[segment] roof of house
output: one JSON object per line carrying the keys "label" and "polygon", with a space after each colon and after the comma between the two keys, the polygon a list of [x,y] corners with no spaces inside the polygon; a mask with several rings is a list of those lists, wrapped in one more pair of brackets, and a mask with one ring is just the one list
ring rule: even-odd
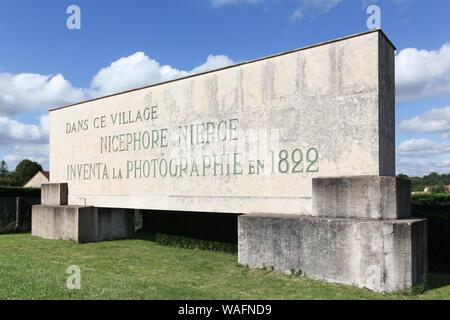
{"label": "roof of house", "polygon": [[42,174],[47,180],[49,180],[50,174],[50,172],[48,171],[38,171],[37,173],[30,178],[27,182],[23,184],[23,186],[27,185],[30,181],[34,179],[38,174]]}
{"label": "roof of house", "polygon": [[48,171],[40,171],[48,180],[50,177],[50,172]]}

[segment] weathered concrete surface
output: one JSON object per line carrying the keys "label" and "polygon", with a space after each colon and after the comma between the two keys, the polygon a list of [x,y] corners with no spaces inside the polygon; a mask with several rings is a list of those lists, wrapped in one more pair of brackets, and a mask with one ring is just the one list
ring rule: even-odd
{"label": "weathered concrete surface", "polygon": [[94,207],[64,206],[36,205],[32,207],[32,235],[48,239],[72,240],[78,242],[78,216],[80,212],[90,214],[94,214]]}
{"label": "weathered concrete surface", "polygon": [[[380,159],[380,176],[386,176],[395,175],[395,52],[393,49],[392,44],[379,37],[379,50],[378,54],[379,64],[378,74],[379,80],[379,124],[378,129],[382,138],[379,141]],[[352,173],[352,175],[357,174],[359,173]]]}
{"label": "weathered concrete surface", "polygon": [[94,237],[95,241],[131,238],[134,232],[134,210],[130,210],[114,208],[115,209],[97,208],[97,214],[93,217],[87,216],[85,221],[80,221],[80,225],[86,223],[84,224],[94,225],[94,231],[96,226],[96,236]]}
{"label": "weathered concrete surface", "polygon": [[81,243],[130,238],[134,230],[134,215],[132,211],[120,209],[100,209],[92,207],[78,206],[59,206],[37,205],[32,207],[32,235],[47,239],[62,240],[70,240]]}
{"label": "weathered concrete surface", "polygon": [[46,183],[41,185],[41,204],[46,205],[52,206],[67,205],[68,203],[68,183]]}
{"label": "weathered concrete surface", "polygon": [[395,177],[379,176],[349,176],[347,177],[314,178],[312,181],[313,197],[312,201],[313,205],[312,211],[314,216],[352,218],[383,219],[392,219],[409,218],[411,215],[411,189],[409,180]]}
{"label": "weathered concrete surface", "polygon": [[[51,111],[50,152],[51,182],[68,182],[70,190],[69,204],[90,205],[97,207],[124,207],[137,209],[210,212],[311,214],[312,178],[323,176],[368,175],[395,175],[394,134],[394,48],[381,31],[374,31],[265,58],[214,71],[160,84]],[[156,143],[146,148],[144,138],[134,141],[134,137],[155,129]],[[155,118],[142,120],[145,108],[155,107]],[[192,137],[192,131],[179,133],[186,126],[193,129],[194,143],[185,143],[185,136]],[[161,131],[166,129],[167,139],[161,142]],[[194,169],[194,159],[198,166],[198,174]]]}
{"label": "weathered concrete surface", "polygon": [[422,219],[394,220],[375,220],[328,218],[285,215],[255,215],[239,215],[238,222],[239,251],[238,256],[239,264],[256,268],[271,267],[278,271],[287,272],[300,271],[307,276],[334,282],[358,286],[381,292],[392,292],[406,290],[415,284],[423,281],[427,271],[427,262],[426,221]]}

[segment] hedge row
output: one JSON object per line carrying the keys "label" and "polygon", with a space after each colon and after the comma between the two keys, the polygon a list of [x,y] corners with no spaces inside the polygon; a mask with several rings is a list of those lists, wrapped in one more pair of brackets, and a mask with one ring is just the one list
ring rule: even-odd
{"label": "hedge row", "polygon": [[423,193],[419,193],[417,194],[413,194],[412,197],[412,204],[415,205],[421,205],[442,206],[450,206],[450,193],[439,193],[431,194]]}
{"label": "hedge row", "polygon": [[434,272],[450,272],[450,194],[414,194],[412,197],[412,215],[415,217],[426,218],[428,228],[427,232],[428,236],[428,257],[429,271]]}
{"label": "hedge row", "polygon": [[0,197],[28,197],[32,198],[37,197],[35,198],[40,198],[41,194],[41,189],[37,188],[30,188],[14,187],[10,187],[0,186]]}
{"label": "hedge row", "polygon": [[159,233],[155,235],[155,241],[160,244],[173,247],[178,247],[190,249],[196,249],[222,252],[233,253],[237,253],[237,244],[233,243],[227,243],[223,242],[211,241],[180,236],[165,234],[159,234]]}

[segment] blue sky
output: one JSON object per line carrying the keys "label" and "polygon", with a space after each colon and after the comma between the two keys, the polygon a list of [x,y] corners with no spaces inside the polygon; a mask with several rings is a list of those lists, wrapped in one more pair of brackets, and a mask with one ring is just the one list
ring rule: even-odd
{"label": "blue sky", "polygon": [[[292,49],[360,32],[366,31],[367,5],[375,3],[381,7],[382,28],[397,47],[397,171],[419,176],[432,171],[450,173],[450,17],[450,2],[446,0],[387,0],[383,1],[347,0],[173,0],[156,1],[130,0],[125,1],[87,0],[76,1],[50,0],[0,0],[0,159],[5,159],[12,170],[21,158],[31,158],[48,167],[48,126],[47,109],[73,102],[164,80],[192,72],[211,69]],[[66,8],[73,3],[81,8],[81,30],[69,30],[66,26],[67,15]]]}

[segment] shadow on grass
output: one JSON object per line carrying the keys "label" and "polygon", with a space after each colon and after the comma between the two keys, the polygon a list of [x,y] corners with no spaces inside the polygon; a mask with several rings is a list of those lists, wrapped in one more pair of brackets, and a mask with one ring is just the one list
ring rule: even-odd
{"label": "shadow on grass", "polygon": [[138,230],[134,232],[133,239],[142,240],[150,241],[155,242],[156,242],[156,238],[155,234],[150,234],[142,231],[142,230]]}
{"label": "shadow on grass", "polygon": [[[166,234],[152,234],[144,232],[141,229],[135,232],[133,239],[135,239],[154,242],[164,246],[177,247],[189,249],[199,249],[204,250],[225,252],[235,254],[237,251],[237,244],[210,241]],[[413,286],[412,290],[413,294],[422,294],[426,292],[445,287],[450,285],[450,273],[430,273],[426,283]]]}
{"label": "shadow on grass", "polygon": [[14,229],[1,229],[0,227],[0,235],[8,235],[19,234],[23,234],[30,233],[30,230]]}

